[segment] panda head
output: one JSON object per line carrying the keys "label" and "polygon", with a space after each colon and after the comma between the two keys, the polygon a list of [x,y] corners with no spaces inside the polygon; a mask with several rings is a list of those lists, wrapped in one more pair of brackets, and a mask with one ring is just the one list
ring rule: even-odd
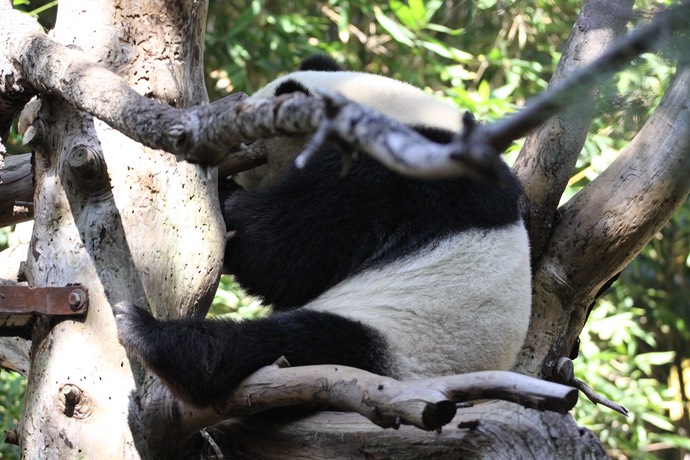
{"label": "panda head", "polygon": [[[378,111],[389,117],[414,128],[421,127],[447,131],[455,133],[462,130],[462,112],[409,84],[384,76],[360,72],[344,71],[330,56],[317,55],[304,59],[299,70],[276,79],[257,91],[251,98],[269,98],[291,93],[300,92],[314,97],[316,89],[324,89],[333,92],[337,92],[355,102]],[[265,149],[268,153],[268,163],[235,176],[235,181],[246,189],[258,189],[273,183],[302,150],[309,136],[285,136],[264,140]]]}

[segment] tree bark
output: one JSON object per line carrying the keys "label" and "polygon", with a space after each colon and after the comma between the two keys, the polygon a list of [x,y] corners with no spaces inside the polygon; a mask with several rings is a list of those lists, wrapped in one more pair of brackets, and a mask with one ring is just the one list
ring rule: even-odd
{"label": "tree bark", "polygon": [[[489,459],[493,460],[523,458],[546,459],[554,458],[599,459],[607,458],[606,452],[594,434],[577,426],[571,417],[549,412],[539,412],[504,402],[494,401],[459,410],[455,418],[439,432],[422,432],[409,426],[394,430],[385,430],[367,423],[357,414],[326,412],[300,418],[283,418],[267,415],[241,420],[232,420],[208,429],[209,446],[217,446],[217,450],[223,452],[226,458],[241,459],[273,459],[277,458],[310,459],[376,458],[401,460],[422,458],[445,459]],[[214,454],[214,449],[210,447],[207,453]]]}
{"label": "tree bark", "polygon": [[33,193],[32,180],[32,171],[30,161],[30,154],[25,154],[21,155],[12,155],[5,158],[4,166],[0,170],[0,227],[14,224],[30,220],[33,216],[30,214],[18,214],[14,212],[14,208],[17,202],[31,202]]}
{"label": "tree bark", "polygon": [[[215,291],[221,265],[224,233],[217,200],[216,169],[183,162],[172,155],[142,147],[88,114],[79,111],[56,96],[43,96],[30,142],[36,154],[35,223],[26,272],[32,286],[59,286],[79,282],[89,287],[89,313],[84,321],[65,320],[56,325],[46,320],[34,331],[32,357],[24,413],[19,430],[23,458],[150,458],[154,453],[145,434],[156,421],[149,418],[143,426],[139,402],[144,397],[150,377],[128,360],[118,342],[110,304],[123,300],[151,308],[161,318],[192,314],[204,315]],[[79,48],[91,59],[121,75],[139,93],[182,107],[206,102],[201,55],[206,3],[194,1],[168,3],[133,1],[85,2],[61,0],[54,36],[58,42]]]}
{"label": "tree bark", "polygon": [[518,368],[525,373],[553,377],[553,367],[558,358],[569,355],[586,320],[593,301],[603,285],[626,266],[664,225],[690,192],[690,108],[687,103],[690,98],[690,65],[681,66],[657,109],[634,139],[621,153],[614,163],[559,210],[546,252],[533,270],[534,289],[532,322]]}
{"label": "tree bark", "polygon": [[[85,321],[41,319],[34,335],[25,412],[19,431],[25,458],[63,457],[131,458],[180,455],[188,437],[184,425],[200,414],[185,410],[158,381],[126,358],[117,338],[110,305],[122,300],[150,308],[158,318],[204,314],[216,287],[222,256],[223,234],[216,193],[216,170],[151,148],[156,145],[198,159],[207,146],[215,159],[221,146],[189,135],[209,105],[189,111],[180,110],[206,102],[201,61],[206,3],[192,0],[174,2],[61,0],[54,38],[58,43],[76,48],[69,50],[50,42],[30,19],[20,18],[22,38],[18,44],[0,29],[8,48],[19,54],[8,75],[23,74],[25,78],[0,78],[0,93],[25,96],[37,88],[43,91],[26,138],[35,152],[35,224],[25,272],[31,286],[58,286],[78,282],[89,286],[90,309]],[[517,368],[526,374],[551,376],[550,365],[568,352],[581,327],[596,290],[634,255],[689,190],[681,178],[688,173],[688,151],[687,68],[680,68],[677,80],[644,133],[609,171],[557,213],[555,208],[583,139],[593,98],[548,124],[537,143],[546,150],[524,150],[515,168],[525,184],[534,249],[535,302],[532,326]],[[558,457],[595,458],[606,456],[594,435],[578,430],[570,416],[532,411],[515,405],[489,403],[462,410],[453,423],[439,434],[403,429],[383,431],[357,416],[325,413],[290,423],[269,417],[227,422],[206,431],[201,445],[229,456],[256,458],[365,456],[411,458],[421,455],[471,458]],[[563,56],[569,64],[597,54],[622,28],[621,11],[630,11],[630,0],[606,3],[587,1],[575,30],[583,32],[584,43],[576,32]],[[243,126],[246,104],[225,116],[239,124],[238,133],[228,133],[233,142],[266,134],[259,123]],[[324,126],[316,102],[294,130],[308,130]],[[121,99],[91,85],[96,77],[107,88],[124,88]],[[151,129],[153,115],[169,115],[165,131]],[[271,111],[291,106],[288,99],[277,104],[255,103]],[[664,133],[665,142],[652,146],[648,136]],[[2,114],[16,113],[17,103],[1,105]],[[134,139],[149,143],[148,149],[115,130],[125,129]],[[579,127],[571,138],[564,134],[575,121]],[[612,258],[600,262],[595,256],[611,252]],[[0,5],[0,18],[8,11],[7,3]],[[642,170],[654,177],[637,180]],[[636,214],[633,205],[638,201],[644,204]],[[11,80],[11,92],[2,85]],[[612,196],[615,186],[623,191]]]}
{"label": "tree bark", "polygon": [[[557,207],[585,141],[594,111],[595,102],[599,90],[598,86],[589,91],[556,116],[544,123],[527,137],[514,167],[523,186],[528,204],[527,223],[531,246],[533,263],[539,260],[549,237]],[[549,84],[552,87],[604,53],[609,46],[621,37],[632,14],[633,0],[585,0],[580,14],[564,47],[563,53]]]}

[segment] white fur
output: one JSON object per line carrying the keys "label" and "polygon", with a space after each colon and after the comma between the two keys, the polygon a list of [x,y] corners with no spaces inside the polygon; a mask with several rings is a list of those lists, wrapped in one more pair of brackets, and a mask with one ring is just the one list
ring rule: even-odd
{"label": "white fur", "polygon": [[379,330],[387,337],[395,362],[398,378],[409,379],[484,370],[506,370],[511,367],[523,343],[529,323],[531,302],[528,237],[522,221],[499,229],[467,231],[433,243],[419,253],[378,269],[373,269],[347,279],[320,296],[305,307],[321,311],[329,311],[358,320]]}
{"label": "white fur", "polygon": [[[442,128],[457,132],[463,130],[462,113],[454,107],[411,85],[388,77],[360,72],[342,71],[299,71],[288,74],[273,81],[253,94],[252,98],[273,97],[278,86],[287,80],[294,79],[311,91],[319,88],[338,92],[357,103],[374,109],[398,121],[412,126],[419,125]],[[248,190],[260,189],[274,182],[282,173],[288,164],[300,153],[306,142],[306,138],[290,136],[265,139],[264,145],[267,152],[280,152],[280,155],[269,155],[267,164],[235,175],[234,179],[239,185]]]}
{"label": "white fur", "polygon": [[252,97],[273,97],[276,87],[288,79],[294,79],[311,91],[319,88],[337,92],[358,103],[374,109],[403,123],[411,125],[422,123],[426,126],[443,128],[458,132],[462,129],[462,113],[452,106],[407,83],[383,76],[359,72],[343,71],[298,71],[277,79],[255,93]]}
{"label": "white fur", "polygon": [[[502,228],[466,231],[432,243],[420,252],[380,268],[366,271],[343,281],[304,307],[322,311],[331,311],[360,321],[381,331],[388,340],[398,378],[410,379],[475,371],[510,369],[523,343],[529,323],[531,304],[531,281],[528,237],[522,221]],[[253,97],[272,97],[277,86],[288,79],[295,79],[311,91],[315,88],[337,91],[354,101],[377,110],[401,122],[411,125],[420,124],[457,131],[462,129],[461,111],[408,84],[382,76],[355,72],[300,71],[279,78],[257,92]],[[269,183],[300,150],[303,139],[278,138],[269,141],[271,148],[279,149],[284,156],[269,161],[268,167],[256,169],[252,184]],[[250,186],[249,176],[245,176],[243,186]]]}

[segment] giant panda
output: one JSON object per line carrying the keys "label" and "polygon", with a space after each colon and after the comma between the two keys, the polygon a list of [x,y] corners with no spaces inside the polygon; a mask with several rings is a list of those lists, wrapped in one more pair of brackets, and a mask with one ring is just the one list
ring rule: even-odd
{"label": "giant panda", "polygon": [[[267,318],[240,322],[196,319],[157,320],[145,310],[121,303],[114,309],[120,339],[126,350],[162,379],[179,398],[201,407],[221,401],[248,375],[284,355],[292,366],[326,364],[351,366],[405,380],[485,370],[508,370],[513,364],[527,332],[531,303],[529,240],[517,206],[522,188],[505,163],[501,166],[509,180],[502,187],[465,178],[429,181],[400,176],[366,155],[357,155],[346,174],[341,174],[342,145],[326,142],[303,170],[291,162],[308,138],[286,136],[267,141],[270,163],[236,178],[238,184],[221,193],[221,204],[228,231],[224,264],[248,292],[273,306],[274,313]],[[435,142],[448,143],[463,128],[461,112],[410,85],[373,74],[343,71],[331,57],[314,57],[303,62],[300,70],[273,81],[251,97],[271,97],[298,91],[313,96],[315,87],[334,91],[406,124]]]}

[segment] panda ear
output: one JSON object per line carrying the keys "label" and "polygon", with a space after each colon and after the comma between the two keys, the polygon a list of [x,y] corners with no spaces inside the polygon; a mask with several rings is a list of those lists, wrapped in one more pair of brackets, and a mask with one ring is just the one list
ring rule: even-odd
{"label": "panda ear", "polygon": [[305,58],[301,63],[299,70],[304,71],[341,71],[343,70],[339,64],[330,56],[323,54],[318,54]]}
{"label": "panda ear", "polygon": [[278,85],[275,90],[275,96],[279,96],[279,95],[297,92],[301,92],[306,95],[310,95],[309,90],[302,84],[296,80],[292,79],[287,79]]}

